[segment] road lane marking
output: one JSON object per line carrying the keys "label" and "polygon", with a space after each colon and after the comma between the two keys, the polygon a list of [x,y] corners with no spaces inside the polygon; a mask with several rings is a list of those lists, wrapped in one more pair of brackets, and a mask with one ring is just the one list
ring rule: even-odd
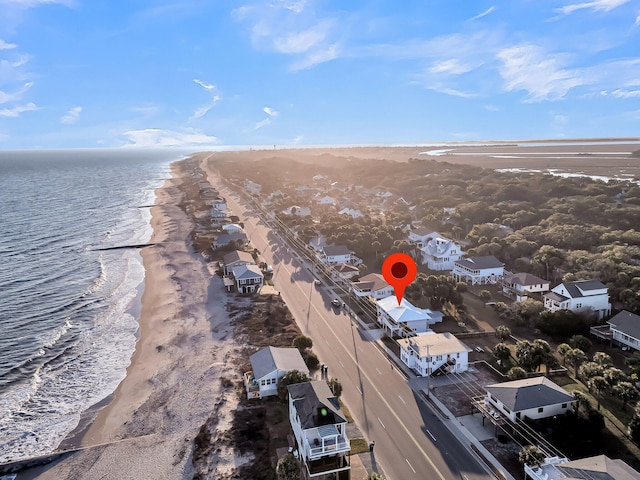
{"label": "road lane marking", "polygon": [[362,397],[363,394],[360,388],[356,385],[355,387]]}
{"label": "road lane marking", "polygon": [[377,417],[377,418],[379,422],[382,426],[382,427],[386,429],[385,425],[383,423],[379,417]]}
{"label": "road lane marking", "polygon": [[[415,446],[421,453],[423,457],[432,468],[440,480],[447,480],[436,466],[430,457],[422,447],[419,441],[411,433],[407,427],[402,421],[398,415],[391,407],[384,396],[372,381],[370,376],[362,369],[361,370],[363,377],[366,378],[375,392],[405,433]],[[333,335],[337,343],[341,345],[347,355],[351,357],[352,361],[357,365],[356,360],[336,332],[332,329],[330,324],[324,317],[323,313],[313,304],[311,305],[322,322]],[[306,294],[299,283],[293,283],[304,296]],[[292,273],[286,264],[282,264],[284,269],[291,275]],[[258,234],[266,244],[269,245],[267,241],[261,233]],[[415,472],[408,460],[406,460],[410,467]],[[270,227],[264,227],[270,230]]]}
{"label": "road lane marking", "polygon": [[427,429],[426,430],[427,432],[434,442],[436,442],[437,441],[433,434]]}
{"label": "road lane marking", "polygon": [[382,375],[382,373],[376,366],[376,372],[377,370],[378,374]]}
{"label": "road lane marking", "polygon": [[345,368],[344,363],[343,365],[342,361],[339,361],[339,364],[343,367],[341,368]]}
{"label": "road lane marking", "polygon": [[403,403],[404,404],[406,405],[406,403],[403,398],[399,395],[398,396],[399,398]]}
{"label": "road lane marking", "polygon": [[408,459],[405,459],[407,463],[411,469],[414,473],[415,474],[416,472],[414,468],[412,466]]}

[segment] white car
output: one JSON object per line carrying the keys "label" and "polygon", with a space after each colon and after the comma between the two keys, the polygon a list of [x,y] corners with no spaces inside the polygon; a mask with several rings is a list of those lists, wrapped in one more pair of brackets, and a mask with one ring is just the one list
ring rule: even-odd
{"label": "white car", "polygon": [[342,303],[340,300],[341,299],[336,298],[331,301],[331,304],[335,307],[340,307]]}

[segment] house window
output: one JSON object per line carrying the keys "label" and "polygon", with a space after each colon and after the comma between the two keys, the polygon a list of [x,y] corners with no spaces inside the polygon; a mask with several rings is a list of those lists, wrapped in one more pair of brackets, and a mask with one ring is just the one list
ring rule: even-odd
{"label": "house window", "polygon": [[543,407],[539,407],[538,409],[538,413],[542,413],[544,409]]}
{"label": "house window", "polygon": [[266,383],[266,382],[263,378],[263,380],[261,380],[261,384],[263,387]]}
{"label": "house window", "polygon": [[561,406],[562,409],[568,408],[567,407],[568,404],[567,403],[563,403]]}
{"label": "house window", "polygon": [[503,405],[502,407],[504,411],[508,414],[512,412],[507,408],[507,407]]}
{"label": "house window", "polygon": [[460,358],[460,353],[458,353],[456,354],[457,358]]}
{"label": "house window", "polygon": [[437,357],[436,355],[436,360],[439,361],[440,361],[444,358],[443,357],[442,355],[438,355]]}

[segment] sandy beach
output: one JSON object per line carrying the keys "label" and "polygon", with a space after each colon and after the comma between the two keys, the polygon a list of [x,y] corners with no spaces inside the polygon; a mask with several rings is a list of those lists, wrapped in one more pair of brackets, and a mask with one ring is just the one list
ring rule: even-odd
{"label": "sandy beach", "polygon": [[[63,443],[68,447],[79,445],[89,448],[69,455],[56,462],[20,473],[18,479],[91,479],[192,478],[193,472],[190,457],[194,439],[200,427],[215,410],[219,418],[218,429],[221,433],[230,426],[233,411],[237,403],[237,394],[232,390],[221,388],[220,376],[230,367],[237,346],[233,340],[232,329],[225,305],[227,301],[221,279],[210,271],[206,261],[191,249],[189,235],[193,226],[191,220],[179,206],[183,193],[178,189],[179,173],[174,163],[173,176],[157,192],[157,203],[151,210],[154,246],[140,249],[146,274],[141,313],[139,339],[125,378],[114,393],[111,400],[88,427],[78,429]],[[233,451],[223,449],[218,454],[218,467],[210,478],[223,478],[233,469],[236,459]]]}

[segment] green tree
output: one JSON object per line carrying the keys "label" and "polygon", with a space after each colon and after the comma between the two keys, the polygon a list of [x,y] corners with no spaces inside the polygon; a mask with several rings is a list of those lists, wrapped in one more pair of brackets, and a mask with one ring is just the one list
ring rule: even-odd
{"label": "green tree", "polygon": [[547,456],[537,446],[529,445],[523,448],[519,453],[518,456],[520,463],[528,465],[530,467],[536,467],[540,466]]}
{"label": "green tree", "polygon": [[277,461],[276,471],[279,480],[297,480],[300,475],[300,465],[297,459],[291,453],[287,453]]}
{"label": "green tree", "polygon": [[316,370],[319,366],[320,362],[317,356],[314,352],[307,350],[305,350],[303,354],[303,358],[306,364],[310,371]]}
{"label": "green tree", "polygon": [[623,401],[622,410],[626,412],[626,407],[629,401],[633,401],[637,400],[640,396],[639,392],[633,384],[626,381],[622,381],[618,383],[613,387],[614,396],[615,395]]}
{"label": "green tree", "polygon": [[578,413],[580,409],[580,407],[586,407],[587,409],[590,407],[590,403],[588,397],[582,392],[577,390],[572,392],[573,397],[576,401],[574,405],[574,409],[576,413]]}
{"label": "green tree", "polygon": [[301,353],[308,349],[312,348],[313,344],[313,342],[311,338],[303,335],[298,335],[300,336],[295,337],[293,341],[293,346],[297,348]]}
{"label": "green tree", "polygon": [[338,397],[338,398],[342,395],[343,388],[340,382],[337,378],[332,378],[326,382],[328,383],[328,384],[334,396]]}
{"label": "green tree", "polygon": [[598,402],[597,408],[600,410],[600,406],[601,396],[602,392],[608,387],[608,383],[603,376],[595,376],[588,380],[587,385],[590,390],[593,390]]}
{"label": "green tree", "polygon": [[517,380],[527,378],[527,374],[525,370],[521,367],[513,367],[508,371],[507,375],[510,380]]}
{"label": "green tree", "polygon": [[486,290],[482,290],[479,294],[480,299],[484,302],[488,302],[491,298],[491,295],[490,291]]}
{"label": "green tree", "polygon": [[619,383],[628,381],[627,375],[621,370],[615,367],[609,367],[604,370],[603,375],[607,382],[610,388],[615,387]]}
{"label": "green tree", "polygon": [[509,347],[504,343],[497,343],[493,350],[494,355],[504,364],[504,362],[510,358],[511,353]]}
{"label": "green tree", "polygon": [[573,335],[569,340],[569,344],[573,349],[577,348],[587,353],[592,346],[592,342],[589,339],[582,335]]}
{"label": "green tree", "polygon": [[382,475],[376,472],[371,472],[373,473],[369,473],[366,480],[385,480],[385,477]]}
{"label": "green tree", "polygon": [[501,342],[503,342],[508,339],[511,335],[511,331],[507,326],[503,325],[500,325],[496,328],[495,333],[498,338],[499,338]]}
{"label": "green tree", "polygon": [[634,414],[629,424],[628,429],[628,434],[636,444],[640,444],[640,403],[635,405]]}
{"label": "green tree", "polygon": [[579,376],[587,381],[597,376],[602,376],[604,372],[604,368],[596,362],[589,361],[591,362],[586,362],[581,365],[579,369]]}
{"label": "green tree", "polygon": [[545,365],[547,372],[549,369],[549,365],[552,364],[554,359],[550,345],[545,340],[539,339],[535,339],[532,344],[533,351],[533,355],[535,359],[535,363],[538,367],[543,364]]}
{"label": "green tree", "polygon": [[612,365],[612,360],[609,354],[608,354],[604,352],[596,352],[594,355],[592,360],[597,363],[603,367],[606,367]]}
{"label": "green tree", "polygon": [[634,351],[632,355],[625,359],[625,364],[629,369],[631,374],[635,373],[636,374],[640,374],[640,351]]}
{"label": "green tree", "polygon": [[567,362],[574,367],[574,376],[577,377],[578,375],[578,369],[582,363],[586,361],[587,358],[585,354],[582,350],[577,348],[574,348],[568,352],[567,351],[566,358]]}
{"label": "green tree", "polygon": [[278,397],[283,401],[287,402],[288,393],[287,386],[295,384],[308,382],[312,379],[306,374],[297,370],[293,370],[288,372],[282,377],[278,383],[277,387]]}
{"label": "green tree", "polygon": [[569,344],[565,343],[562,343],[558,345],[556,349],[556,353],[560,356],[563,362],[563,366],[566,366],[566,357],[568,353],[572,348]]}
{"label": "green tree", "polygon": [[527,340],[519,340],[516,345],[516,358],[520,366],[527,371],[531,372],[537,367],[535,353],[533,344]]}

